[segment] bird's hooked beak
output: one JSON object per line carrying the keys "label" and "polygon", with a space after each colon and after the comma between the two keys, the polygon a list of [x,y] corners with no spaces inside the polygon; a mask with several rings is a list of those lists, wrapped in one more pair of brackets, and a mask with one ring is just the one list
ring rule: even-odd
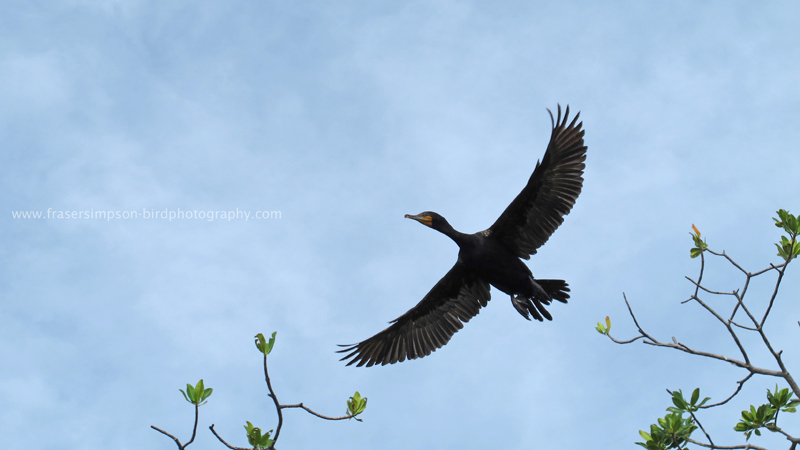
{"label": "bird's hooked beak", "polygon": [[432,227],[432,217],[429,215],[411,215],[407,214],[403,217],[415,220],[429,227]]}

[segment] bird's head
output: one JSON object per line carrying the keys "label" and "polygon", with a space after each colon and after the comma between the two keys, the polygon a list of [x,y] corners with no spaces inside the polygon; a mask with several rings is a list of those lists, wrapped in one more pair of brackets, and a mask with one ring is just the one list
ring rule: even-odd
{"label": "bird's head", "polygon": [[426,211],[416,215],[412,215],[406,214],[405,218],[413,219],[429,227],[437,230],[441,230],[448,225],[449,225],[445,218],[437,213],[428,211]]}

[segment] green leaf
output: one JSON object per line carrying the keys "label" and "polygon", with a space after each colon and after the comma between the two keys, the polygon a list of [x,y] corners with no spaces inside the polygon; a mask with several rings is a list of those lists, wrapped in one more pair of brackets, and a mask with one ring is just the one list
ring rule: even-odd
{"label": "green leaf", "polygon": [[190,400],[190,402],[194,403],[195,401],[195,389],[192,385],[188,384],[187,385],[187,393],[188,397]]}
{"label": "green leaf", "polygon": [[179,389],[179,390],[183,395],[186,400],[186,401],[191,403],[191,401],[184,390],[183,389]]}
{"label": "green leaf", "polygon": [[649,434],[644,431],[640,430],[639,433],[642,438],[647,442],[647,441],[651,441],[653,440],[650,434]]}
{"label": "green leaf", "polygon": [[682,395],[682,393],[679,389],[679,391],[673,392],[673,396],[672,400],[676,407],[680,409],[681,410],[687,410],[688,406],[684,399]]}
{"label": "green leaf", "polygon": [[199,380],[195,387],[195,391],[196,399],[199,401],[203,394],[205,389],[203,380],[201,380],[203,379]]}
{"label": "green leaf", "polygon": [[266,347],[266,354],[269,354],[272,350],[274,346],[277,332],[273,332]]}
{"label": "green leaf", "polygon": [[260,352],[264,353],[266,348],[265,339],[264,335],[262,333],[258,333],[255,337],[255,344],[257,348]]}
{"label": "green leaf", "polygon": [[700,394],[699,388],[696,388],[693,392],[691,398],[691,402],[690,400],[691,405],[695,405],[699,398],[699,392]]}

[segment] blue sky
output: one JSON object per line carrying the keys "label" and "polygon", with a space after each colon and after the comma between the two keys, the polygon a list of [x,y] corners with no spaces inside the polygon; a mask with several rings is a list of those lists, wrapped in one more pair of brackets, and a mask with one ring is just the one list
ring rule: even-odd
{"label": "blue sky", "polygon": [[[688,259],[690,224],[696,224],[710,243],[753,271],[778,261],[773,244],[780,235],[770,219],[780,207],[797,213],[797,134],[800,124],[800,9],[795,3],[695,2],[298,2],[6,1],[0,8],[0,193],[2,207],[0,257],[0,433],[8,448],[173,448],[174,444],[148,427],[153,424],[188,439],[193,411],[176,390],[202,377],[215,393],[202,409],[196,449],[223,448],[206,429],[211,423],[231,444],[245,446],[242,425],[248,420],[268,430],[275,424],[252,337],[278,330],[278,342],[270,360],[273,382],[282,403],[304,402],[324,414],[343,414],[347,397],[357,389],[370,400],[363,422],[326,423],[299,411],[287,411],[279,448],[628,448],[669,403],[664,389],[700,389],[717,400],[729,395],[744,375],[731,366],[641,345],[615,346],[594,332],[595,323],[610,314],[615,337],[634,335],[621,295],[624,290],[643,324],[664,341],[673,337],[699,348],[736,355],[725,330],[692,304],[680,305],[693,291],[684,277],[697,275],[698,261]],[[333,350],[370,336],[418,302],[454,262],[458,248],[445,237],[402,217],[428,209],[444,214],[457,229],[470,233],[488,227],[521,189],[546,147],[551,122],[545,110],[560,103],[581,112],[589,148],[583,193],[559,230],[528,264],[538,278],[565,278],[573,289],[570,304],[551,307],[552,323],[524,322],[502,292],[444,348],[424,359],[371,369],[345,367]],[[13,220],[12,211],[47,211],[65,211],[280,211],[280,218],[257,220]],[[791,267],[768,329],[796,374],[799,306],[791,298],[800,286]],[[743,407],[761,399],[775,379],[750,381],[737,405],[708,417],[708,426],[730,443],[739,442],[730,430]],[[712,287],[731,291],[743,282],[738,273],[716,260],[706,274]],[[755,284],[751,301],[762,302],[772,279]]]}

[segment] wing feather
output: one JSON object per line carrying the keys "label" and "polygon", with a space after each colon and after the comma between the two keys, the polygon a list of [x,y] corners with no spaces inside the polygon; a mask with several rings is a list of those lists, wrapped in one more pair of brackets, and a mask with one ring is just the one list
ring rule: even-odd
{"label": "wing feather", "polygon": [[354,345],[348,346],[338,352],[347,354],[341,360],[350,360],[347,365],[367,366],[392,364],[429,355],[449,342],[451,338],[466,322],[479,313],[481,307],[486,306],[490,298],[489,284],[465,268],[461,263],[457,262],[450,270],[415,307],[393,321],[389,327],[372,337]]}
{"label": "wing feather", "polygon": [[550,141],[544,156],[537,164],[527,184],[496,221],[485,233],[491,238],[500,241],[520,258],[527,259],[544,244],[563,221],[563,217],[569,213],[582,189],[587,147],[584,144],[582,122],[575,124],[580,116],[579,112],[567,126],[569,111],[568,105],[562,121],[560,104],[557,119],[553,122],[553,116],[549,110],[553,125]]}

